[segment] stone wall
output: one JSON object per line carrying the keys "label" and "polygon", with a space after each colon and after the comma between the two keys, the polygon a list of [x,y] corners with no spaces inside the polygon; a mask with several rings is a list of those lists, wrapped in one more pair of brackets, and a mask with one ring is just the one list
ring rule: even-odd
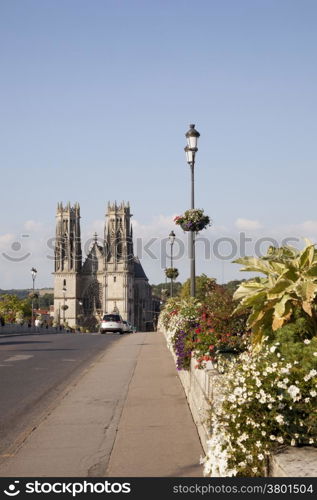
{"label": "stone wall", "polygon": [[[180,370],[178,373],[186,395],[191,412],[199,434],[204,451],[206,452],[207,448],[207,442],[210,438],[209,425],[209,413],[211,404],[216,404],[219,399],[221,388],[221,378],[225,376],[220,374],[216,369],[212,367],[212,363],[208,362],[205,369],[195,369],[196,360],[192,359],[190,370]],[[288,447],[280,453],[275,455],[270,458],[268,476],[271,477],[317,477],[317,448],[308,447],[298,448]],[[164,335],[167,336],[169,332],[163,331]],[[174,352],[170,349],[173,356],[175,360]]]}

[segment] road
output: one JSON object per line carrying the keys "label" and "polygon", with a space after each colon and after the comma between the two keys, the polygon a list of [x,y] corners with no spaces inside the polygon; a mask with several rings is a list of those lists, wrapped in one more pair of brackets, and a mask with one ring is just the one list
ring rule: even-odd
{"label": "road", "polygon": [[70,384],[75,382],[82,372],[110,346],[115,342],[119,342],[123,336],[112,334],[102,335],[98,334],[62,333],[51,334],[39,333],[39,334],[11,336],[0,336],[0,458],[11,454],[24,440],[31,431],[39,422],[60,400]]}

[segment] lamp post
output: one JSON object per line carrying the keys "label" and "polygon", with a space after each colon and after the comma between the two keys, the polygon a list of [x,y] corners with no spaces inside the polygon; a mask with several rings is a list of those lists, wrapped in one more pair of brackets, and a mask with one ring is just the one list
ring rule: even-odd
{"label": "lamp post", "polygon": [[63,288],[63,326],[65,329],[65,309],[66,311],[65,307],[66,293],[67,290],[65,286]]}
{"label": "lamp post", "polygon": [[[187,162],[190,166],[191,172],[191,209],[195,209],[194,188],[194,176],[195,156],[198,150],[197,145],[200,134],[195,128],[195,124],[190,124],[190,128],[185,135],[187,140],[187,146],[184,148],[185,150]],[[194,231],[189,231],[189,247],[190,269],[190,292],[192,297],[195,297],[195,240]]]}
{"label": "lamp post", "polygon": [[33,283],[32,300],[32,311],[31,324],[33,327],[34,323],[34,299],[35,287],[34,289],[35,279],[37,274],[37,270],[33,267],[31,269],[31,274]]}
{"label": "lamp post", "polygon": [[[175,239],[175,235],[174,231],[171,231],[169,235],[169,237],[171,248],[171,272],[173,272],[173,246]],[[173,274],[171,278],[170,291],[170,296],[173,297]]]}

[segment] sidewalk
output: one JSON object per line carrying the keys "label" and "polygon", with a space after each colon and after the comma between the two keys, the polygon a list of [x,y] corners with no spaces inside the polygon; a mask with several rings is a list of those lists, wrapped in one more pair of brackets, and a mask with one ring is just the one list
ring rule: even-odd
{"label": "sidewalk", "polygon": [[204,455],[199,439],[172,357],[166,346],[164,335],[157,332],[128,334],[118,341],[85,371],[78,383],[67,391],[60,403],[26,438],[24,444],[16,453],[6,457],[0,467],[0,477],[198,477],[202,476],[202,467],[199,463],[200,456]]}

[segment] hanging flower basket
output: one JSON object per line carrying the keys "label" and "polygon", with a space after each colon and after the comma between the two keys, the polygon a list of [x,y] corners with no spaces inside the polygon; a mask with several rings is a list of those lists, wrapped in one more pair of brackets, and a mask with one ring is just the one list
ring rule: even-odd
{"label": "hanging flower basket", "polygon": [[166,277],[170,279],[176,279],[178,277],[179,273],[177,268],[166,268],[165,271]]}
{"label": "hanging flower basket", "polygon": [[211,221],[208,215],[204,215],[204,209],[190,209],[185,211],[183,215],[174,217],[174,221],[178,226],[179,224],[184,231],[189,231],[198,232],[207,227],[211,225]]}

